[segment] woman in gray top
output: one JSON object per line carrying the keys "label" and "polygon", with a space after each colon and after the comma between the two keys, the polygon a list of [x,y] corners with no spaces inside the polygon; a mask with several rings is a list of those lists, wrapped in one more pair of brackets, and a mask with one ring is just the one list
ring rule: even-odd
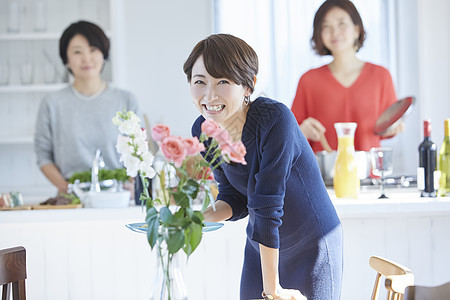
{"label": "woman in gray top", "polygon": [[124,108],[138,113],[138,104],[135,98],[131,93],[111,87],[102,80],[100,75],[103,69],[105,60],[108,59],[110,44],[108,39],[102,29],[93,23],[80,21],[70,25],[63,33],[60,39],[60,56],[66,67],[73,76],[73,83],[60,91],[47,95],[41,103],[38,113],[34,140],[37,162],[42,172],[60,192],[67,192],[68,179],[74,172],[90,170],[96,149],[101,149],[106,169],[122,168],[115,146],[118,134],[118,128],[112,124],[112,119],[116,113]]}

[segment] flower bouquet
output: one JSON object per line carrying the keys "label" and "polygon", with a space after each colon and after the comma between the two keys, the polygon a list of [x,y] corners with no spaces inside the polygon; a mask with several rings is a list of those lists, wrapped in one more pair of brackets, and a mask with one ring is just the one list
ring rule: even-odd
{"label": "flower bouquet", "polygon": [[[141,128],[140,120],[132,111],[118,112],[112,122],[119,127],[120,134],[117,141],[116,149],[121,155],[120,159],[124,164],[127,170],[127,174],[132,177],[140,176],[143,184],[143,192],[140,198],[146,207],[146,213],[147,238],[151,248],[156,248],[159,263],[163,271],[163,287],[158,296],[152,299],[183,299],[187,296],[174,295],[173,269],[171,265],[176,254],[182,249],[188,257],[194,252],[202,239],[203,213],[210,204],[214,207],[214,200],[209,183],[213,178],[212,171],[223,163],[228,163],[232,162],[246,164],[244,157],[247,152],[242,142],[232,143],[228,132],[220,127],[216,122],[209,120],[204,121],[201,127],[202,131],[200,138],[183,138],[171,135],[169,126],[163,125],[157,125],[152,128],[151,135],[154,141],[158,143],[163,156],[162,161],[158,161],[153,154],[149,152],[146,130]],[[149,184],[148,180],[154,177],[160,191],[151,197],[148,188]],[[203,202],[201,206],[195,208],[194,201],[199,194],[203,195]],[[201,152],[211,158],[210,162],[198,158]]]}

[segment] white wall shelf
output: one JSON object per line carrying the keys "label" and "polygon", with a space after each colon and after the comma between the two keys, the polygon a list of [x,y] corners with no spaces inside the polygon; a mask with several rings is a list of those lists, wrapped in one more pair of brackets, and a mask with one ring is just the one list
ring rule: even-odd
{"label": "white wall shelf", "polygon": [[[0,42],[5,41],[5,42],[14,41],[35,41],[54,40],[58,40],[61,36],[61,32],[25,32],[21,33],[8,33],[0,34]],[[105,31],[105,34],[109,37],[111,37],[111,33],[109,31]]]}
{"label": "white wall shelf", "polygon": [[[26,0],[14,1],[20,3],[20,16],[16,32],[8,32],[11,11],[8,9],[9,0],[0,0],[0,78],[0,150],[0,169],[9,171],[0,173],[0,192],[9,191],[13,188],[19,192],[30,187],[35,191],[41,188],[48,190],[47,195],[54,194],[54,188],[44,176],[37,165],[33,144],[34,129],[40,104],[45,95],[66,88],[70,83],[71,79],[61,61],[59,54],[59,40],[64,29],[77,20],[88,20],[100,26],[111,40],[111,55],[104,68],[102,75],[103,80],[115,83],[116,60],[117,56],[115,51],[116,33],[115,25],[117,21],[115,13],[118,0],[45,0],[45,9],[44,13],[46,20],[42,31],[35,31],[35,13],[37,0]],[[54,70],[49,68],[53,66]]]}
{"label": "white wall shelf", "polygon": [[39,40],[37,41],[46,40],[52,40],[59,39],[61,33],[52,32],[48,32],[36,33],[30,32],[32,33],[14,33],[0,34],[0,41],[24,41]]}
{"label": "white wall shelf", "polygon": [[59,90],[65,87],[69,83],[58,83],[54,84],[42,84],[20,85],[6,85],[0,86],[0,93],[18,93],[39,92],[50,92]]}
{"label": "white wall shelf", "polygon": [[23,144],[33,144],[33,137],[31,136],[16,136],[14,137],[0,137],[0,146],[3,145],[7,145],[16,144],[14,145]]}

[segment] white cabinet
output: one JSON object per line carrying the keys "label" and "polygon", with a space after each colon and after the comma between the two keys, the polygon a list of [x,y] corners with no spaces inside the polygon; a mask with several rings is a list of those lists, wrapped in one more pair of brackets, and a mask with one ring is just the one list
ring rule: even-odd
{"label": "white cabinet", "polygon": [[112,18],[115,4],[115,0],[0,0],[0,192],[21,191],[27,190],[31,191],[52,190],[51,184],[44,178],[37,166],[33,148],[33,137],[37,111],[41,100],[46,94],[60,89],[67,85],[70,79],[67,71],[64,67],[59,56],[59,39],[64,29],[71,23],[81,20],[91,21],[99,25],[111,39],[111,53],[102,75],[104,80],[111,82],[115,79],[111,62],[114,58],[114,33],[112,29]]}

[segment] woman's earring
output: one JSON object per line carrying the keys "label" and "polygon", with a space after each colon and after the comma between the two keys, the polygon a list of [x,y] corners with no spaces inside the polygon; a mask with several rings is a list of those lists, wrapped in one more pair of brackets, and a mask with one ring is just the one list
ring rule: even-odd
{"label": "woman's earring", "polygon": [[68,70],[70,70],[70,66],[69,63],[66,63],[65,66]]}
{"label": "woman's earring", "polygon": [[357,53],[359,51],[360,47],[360,45],[359,38],[356,38],[354,44],[354,49]]}
{"label": "woman's earring", "polygon": [[249,105],[250,103],[250,96],[244,96],[244,103],[245,105]]}

